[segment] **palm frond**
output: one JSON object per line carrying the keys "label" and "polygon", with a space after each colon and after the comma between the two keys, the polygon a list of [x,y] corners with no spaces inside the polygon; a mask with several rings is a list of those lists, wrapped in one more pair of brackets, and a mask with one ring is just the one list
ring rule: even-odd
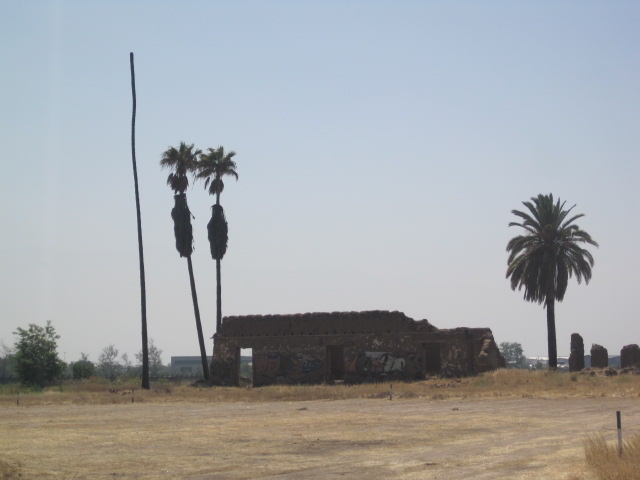
{"label": "palm frond", "polygon": [[512,209],[512,214],[520,218],[521,222],[510,222],[509,227],[515,226],[523,229],[526,234],[513,237],[507,244],[508,259],[506,275],[513,290],[524,290],[524,298],[528,301],[543,303],[551,295],[555,300],[562,301],[567,288],[569,278],[575,276],[579,284],[584,279],[587,284],[592,275],[593,257],[588,250],[581,248],[580,244],[598,245],[589,234],[572,223],[585,215],[580,213],[567,218],[575,206],[565,209],[566,203],[558,199],[554,202],[553,194],[540,195],[522,203],[530,213]]}
{"label": "palm frond", "polygon": [[212,258],[216,260],[221,260],[226,253],[228,241],[228,225],[224,213],[223,206],[215,204],[212,208],[212,217],[207,226]]}
{"label": "palm frond", "polygon": [[233,150],[225,154],[223,146],[221,146],[216,149],[208,148],[208,153],[201,154],[195,168],[196,172],[196,178],[204,181],[204,187],[213,195],[220,194],[224,188],[224,184],[222,179],[225,175],[232,176],[238,179],[237,166],[232,159],[236,154]]}
{"label": "palm frond", "polygon": [[191,216],[192,216],[187,204],[186,193],[174,195],[175,205],[171,212],[171,216],[174,222],[174,231],[176,248],[181,257],[190,257],[193,251],[193,234],[191,220]]}
{"label": "palm frond", "polygon": [[174,147],[170,147],[164,152],[160,161],[161,168],[172,170],[167,179],[167,183],[175,194],[183,194],[188,189],[189,181],[187,174],[193,172],[196,166],[197,158],[202,152],[199,150],[194,150],[194,144],[188,145],[184,142],[181,142],[178,149]]}

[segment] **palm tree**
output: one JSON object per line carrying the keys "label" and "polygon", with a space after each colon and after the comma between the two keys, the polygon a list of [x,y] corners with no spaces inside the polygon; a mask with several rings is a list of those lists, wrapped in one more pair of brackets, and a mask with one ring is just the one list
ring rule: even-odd
{"label": "palm tree", "polygon": [[557,352],[555,322],[555,301],[563,301],[569,278],[575,275],[579,284],[584,278],[586,285],[590,281],[594,262],[593,255],[581,245],[588,244],[598,246],[588,233],[580,229],[574,222],[585,214],[578,214],[567,218],[575,206],[565,210],[565,202],[558,200],[554,203],[553,194],[545,195],[540,194],[531,198],[531,202],[523,202],[529,212],[513,210],[513,214],[521,218],[521,222],[510,222],[509,226],[520,226],[527,232],[511,239],[506,247],[509,254],[506,277],[510,279],[512,290],[524,288],[524,300],[545,304],[547,315],[549,368],[553,369],[557,368]]}
{"label": "palm tree", "polygon": [[188,207],[186,193],[189,183],[187,174],[194,171],[197,161],[197,157],[201,154],[200,150],[194,150],[194,145],[188,145],[181,141],[179,148],[169,147],[163,154],[160,164],[162,168],[167,168],[172,170],[167,179],[167,183],[174,192],[175,205],[171,212],[171,216],[174,222],[174,231],[176,243],[176,248],[181,257],[186,257],[187,261],[194,311],[203,369],[204,380],[209,380],[209,370],[199,310],[191,257],[193,250],[193,232],[191,222],[191,213]]}
{"label": "palm tree", "polygon": [[224,188],[224,184],[222,178],[226,175],[232,176],[238,179],[238,175],[236,171],[236,163],[231,159],[236,155],[232,150],[225,154],[224,149],[221,145],[216,149],[209,148],[208,152],[201,155],[197,167],[197,178],[205,180],[204,185],[211,195],[215,195],[216,201],[212,208],[212,217],[208,225],[208,235],[210,243],[212,258],[216,260],[217,302],[217,310],[216,331],[220,330],[222,317],[221,302],[221,283],[220,262],[226,252],[228,239],[228,227],[220,201],[220,195]]}
{"label": "palm tree", "polygon": [[130,51],[130,67],[132,95],[132,111],[131,134],[132,163],[133,169],[135,198],[136,204],[139,259],[140,283],[141,294],[142,350],[142,371],[141,388],[149,390],[150,388],[148,353],[147,319],[146,314],[146,292],[144,263],[140,205],[135,148],[135,129],[136,107],[135,73],[134,64],[134,54]]}

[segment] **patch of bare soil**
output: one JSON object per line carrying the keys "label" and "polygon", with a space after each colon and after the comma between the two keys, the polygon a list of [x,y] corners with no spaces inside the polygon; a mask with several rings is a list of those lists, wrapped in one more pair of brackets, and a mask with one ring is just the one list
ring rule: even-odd
{"label": "patch of bare soil", "polygon": [[629,398],[428,400],[412,398],[256,403],[199,403],[25,406],[3,407],[0,411],[0,453],[7,473],[0,471],[2,479],[270,479],[392,478],[397,479],[589,479],[585,472],[583,442],[588,434],[601,433],[610,441],[616,438],[615,411],[621,410],[625,434],[640,433],[640,398]]}

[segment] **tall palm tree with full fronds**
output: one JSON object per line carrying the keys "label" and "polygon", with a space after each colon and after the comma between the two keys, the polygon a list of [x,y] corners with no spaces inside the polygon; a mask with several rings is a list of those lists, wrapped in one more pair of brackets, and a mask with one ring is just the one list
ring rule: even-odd
{"label": "tall palm tree with full fronds", "polygon": [[179,148],[169,147],[163,154],[160,163],[161,167],[170,169],[171,171],[167,179],[167,184],[174,192],[175,205],[171,212],[171,216],[174,222],[174,230],[176,247],[181,257],[186,257],[187,261],[195,319],[202,362],[204,379],[209,381],[209,370],[199,310],[191,257],[193,250],[193,233],[191,221],[191,214],[187,202],[186,191],[189,185],[188,174],[194,172],[201,150],[194,150],[194,145],[181,142]]}
{"label": "tall palm tree with full fronds", "polygon": [[599,246],[588,233],[573,223],[585,214],[569,216],[575,205],[565,210],[565,203],[559,199],[554,203],[553,194],[544,195],[540,194],[536,197],[532,197],[530,202],[523,202],[528,212],[513,210],[513,214],[520,218],[521,222],[510,222],[508,226],[517,226],[525,229],[525,234],[512,238],[506,247],[509,253],[506,277],[510,279],[512,290],[524,288],[524,300],[544,304],[547,314],[549,368],[553,369],[557,368],[557,351],[555,321],[555,302],[564,300],[569,278],[575,276],[579,284],[583,279],[587,285],[592,277],[593,257],[589,251],[584,248],[585,244]]}
{"label": "tall palm tree with full fronds", "polygon": [[212,217],[208,225],[208,235],[210,243],[212,258],[216,260],[217,304],[216,331],[220,330],[222,318],[221,301],[221,281],[220,262],[226,252],[228,240],[228,227],[222,206],[220,204],[220,195],[224,188],[224,184],[222,179],[225,175],[232,176],[237,180],[236,163],[232,160],[236,152],[230,151],[225,154],[224,148],[221,146],[216,149],[209,148],[207,153],[203,153],[198,161],[196,178],[204,179],[204,186],[211,195],[215,195],[216,202],[212,209]]}

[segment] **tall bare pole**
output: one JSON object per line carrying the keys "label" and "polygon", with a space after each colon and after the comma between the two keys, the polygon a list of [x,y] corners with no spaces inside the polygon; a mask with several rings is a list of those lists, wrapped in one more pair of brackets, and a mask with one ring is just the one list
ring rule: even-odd
{"label": "tall bare pole", "polygon": [[147,332],[146,303],[146,293],[144,265],[140,203],[139,198],[136,158],[135,151],[135,129],[136,107],[135,73],[134,70],[134,56],[132,51],[130,57],[131,82],[133,103],[132,115],[131,140],[132,157],[136,204],[139,253],[140,275],[141,303],[142,331],[142,389],[150,389],[149,372],[148,337]]}

